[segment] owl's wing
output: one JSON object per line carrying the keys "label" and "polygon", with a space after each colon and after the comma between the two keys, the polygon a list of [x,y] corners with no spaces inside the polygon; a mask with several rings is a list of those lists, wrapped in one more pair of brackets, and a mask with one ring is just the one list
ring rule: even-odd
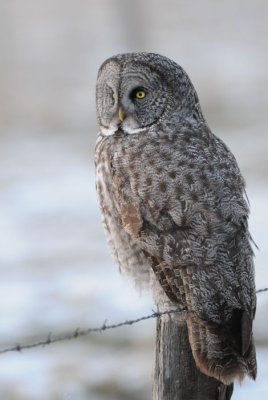
{"label": "owl's wing", "polygon": [[[245,374],[255,379],[256,375],[256,366],[255,351],[252,339],[252,322],[255,311],[255,296],[252,260],[252,254],[247,235],[243,226],[228,231],[232,239],[222,236],[221,242],[216,244],[214,263],[206,263],[206,259],[198,265],[190,265],[185,268],[180,268],[180,273],[185,292],[186,306],[188,311],[186,315],[190,341],[195,361],[202,371],[221,380],[227,384],[236,379],[242,380]],[[209,248],[209,238],[202,244]]]}
{"label": "owl's wing", "polygon": [[216,138],[204,126],[204,131],[197,129],[192,131],[183,130],[169,136],[160,131],[153,135],[152,131],[142,135],[130,135],[125,139],[123,149],[120,140],[113,142],[112,172],[113,188],[113,200],[124,230],[149,257],[151,266],[168,297],[174,302],[185,307],[190,342],[196,363],[204,373],[228,383],[247,374],[253,378],[256,374],[256,364],[254,346],[252,342],[252,321],[255,310],[255,291],[252,253],[247,225],[248,207],[243,195],[244,182],[234,157],[222,142]]}
{"label": "owl's wing", "polygon": [[244,203],[235,199],[226,203],[222,202],[218,208],[213,210],[213,204],[209,210],[202,202],[189,201],[178,202],[157,211],[155,204],[136,201],[122,200],[120,212],[124,229],[149,256],[152,268],[170,300],[186,307],[186,316],[191,346],[196,363],[203,372],[228,384],[236,378],[242,380],[245,374],[255,378],[256,372],[255,350],[252,340],[252,321],[255,311],[255,291],[252,260],[253,256],[249,240],[246,218],[247,211]]}

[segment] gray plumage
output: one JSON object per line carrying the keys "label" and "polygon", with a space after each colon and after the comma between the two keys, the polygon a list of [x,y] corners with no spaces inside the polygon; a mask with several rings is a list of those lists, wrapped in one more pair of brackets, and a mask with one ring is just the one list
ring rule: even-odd
{"label": "gray plumage", "polygon": [[201,371],[227,384],[236,379],[242,380],[246,374],[255,379],[256,373],[256,360],[252,334],[252,323],[256,306],[253,259],[247,222],[249,210],[245,195],[245,183],[234,156],[222,141],[212,133],[203,117],[196,92],[185,71],[174,62],[157,54],[146,53],[121,54],[106,60],[100,68],[97,81],[96,99],[98,120],[100,126],[95,155],[97,192],[108,241],[113,255],[121,271],[129,273],[141,284],[148,281],[152,270],[162,289],[155,288],[154,298],[159,305],[168,299],[172,304],[184,307],[191,347],[197,365]]}

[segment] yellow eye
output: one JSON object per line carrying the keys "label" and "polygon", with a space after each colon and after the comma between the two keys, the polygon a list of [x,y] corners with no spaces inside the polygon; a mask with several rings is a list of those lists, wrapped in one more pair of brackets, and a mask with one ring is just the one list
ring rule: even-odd
{"label": "yellow eye", "polygon": [[113,97],[111,98],[116,99],[116,95],[113,91],[112,96]]}
{"label": "yellow eye", "polygon": [[136,92],[136,98],[141,99],[145,97],[146,95],[147,94],[143,91],[140,90]]}

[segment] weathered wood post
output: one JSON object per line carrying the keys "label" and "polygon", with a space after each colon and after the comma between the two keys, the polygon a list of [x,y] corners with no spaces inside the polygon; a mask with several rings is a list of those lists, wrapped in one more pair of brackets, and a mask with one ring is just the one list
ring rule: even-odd
{"label": "weathered wood post", "polygon": [[162,316],[157,318],[157,331],[155,355],[155,363],[153,381],[153,400],[227,400],[231,399],[233,389],[233,385],[226,386],[216,379],[208,377],[199,371],[196,366],[189,343],[186,322],[182,319],[177,321],[172,314]]}

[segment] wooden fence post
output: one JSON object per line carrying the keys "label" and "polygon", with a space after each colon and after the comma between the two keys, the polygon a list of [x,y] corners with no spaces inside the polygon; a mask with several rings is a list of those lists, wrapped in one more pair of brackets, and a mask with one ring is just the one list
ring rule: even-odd
{"label": "wooden fence post", "polygon": [[206,376],[197,369],[192,354],[188,338],[188,333],[186,323],[182,321],[178,323],[168,314],[157,319],[157,331],[155,357],[155,363],[153,381],[153,400],[227,400],[231,399],[233,388],[233,384],[226,386],[216,379]]}

